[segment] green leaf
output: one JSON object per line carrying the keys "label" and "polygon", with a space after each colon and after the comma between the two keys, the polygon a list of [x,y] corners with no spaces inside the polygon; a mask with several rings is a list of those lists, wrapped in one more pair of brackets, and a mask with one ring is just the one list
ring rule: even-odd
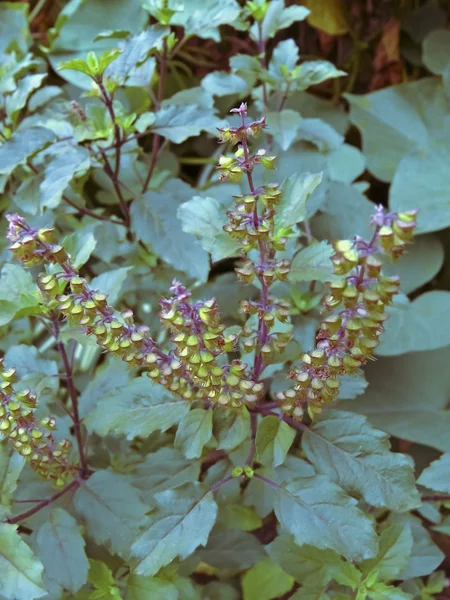
{"label": "green leaf", "polygon": [[6,114],[12,123],[16,125],[21,110],[26,106],[28,99],[33,92],[41,86],[43,81],[46,77],[46,74],[36,74],[32,75],[28,75],[19,81],[13,94],[6,96],[5,101],[5,108]]}
{"label": "green leaf", "polygon": [[144,63],[149,57],[152,52],[158,50],[162,47],[162,41],[170,32],[169,28],[155,24],[127,40],[121,49],[120,55],[111,62],[110,66],[106,69],[105,74],[109,79],[115,80],[122,84],[127,80],[127,78],[133,75],[136,68]]}
{"label": "green leaf", "polygon": [[436,140],[428,139],[425,144],[413,149],[400,160],[390,188],[390,208],[394,211],[402,212],[408,206],[419,210],[418,221],[418,231],[425,232],[440,230],[450,225],[450,208],[448,200],[448,187],[450,183],[450,177],[446,168],[447,162],[450,158],[450,143],[446,140]]}
{"label": "green leaf", "polygon": [[10,45],[17,44],[21,52],[25,52],[31,40],[27,18],[29,9],[28,3],[22,2],[2,2],[0,5],[0,53],[4,54],[9,49]]}
{"label": "green leaf", "polygon": [[334,266],[330,258],[336,253],[332,246],[325,241],[322,241],[318,243],[314,243],[304,248],[297,253],[293,259],[289,278],[291,282],[296,283],[303,281],[320,281],[324,282],[333,281],[336,277],[334,274]]}
{"label": "green leaf", "polygon": [[31,600],[42,597],[47,593],[42,584],[41,575],[43,570],[43,566],[34,556],[30,548],[21,538],[17,532],[17,526],[3,523],[0,523],[0,570],[1,574],[0,587],[0,593],[7,598],[18,600]]}
{"label": "green leaf", "polygon": [[[52,67],[56,70],[62,60],[84,59],[90,51],[94,51],[98,54],[116,47],[118,42],[114,39],[104,39],[94,42],[94,38],[99,34],[107,30],[128,30],[131,34],[138,33],[147,20],[148,15],[142,10],[140,0],[109,0],[107,10],[105,10],[104,0],[90,0],[83,2],[72,0],[65,7],[59,17],[59,23],[56,24],[57,36],[51,44],[49,58]],[[63,71],[61,74],[66,80],[83,89],[89,89],[92,82],[83,75],[73,71]]]}
{"label": "green leaf", "polygon": [[76,512],[84,519],[90,537],[94,539],[97,544],[105,544],[110,551],[117,554],[126,560],[129,556],[131,546],[136,537],[139,528],[147,524],[146,514],[148,507],[141,502],[138,490],[129,483],[125,477],[108,470],[98,470],[76,491],[73,502]]}
{"label": "green leaf", "polygon": [[235,255],[239,253],[239,243],[222,230],[227,221],[225,211],[214,197],[210,197],[194,196],[191,200],[183,203],[178,209],[177,215],[182,224],[183,231],[193,235],[198,241],[204,250],[211,254],[214,262]]}
{"label": "green leaf", "polygon": [[219,43],[220,39],[218,27],[224,24],[234,24],[239,18],[240,8],[236,0],[203,0],[200,2],[185,2],[182,10],[177,11],[171,18],[171,25],[181,25],[185,31],[185,35],[190,36],[195,35],[204,39],[212,38]]}
{"label": "green leaf", "polygon": [[438,236],[434,234],[417,236],[409,247],[407,252],[395,263],[388,263],[383,266],[383,273],[388,276],[398,275],[400,278],[400,289],[404,294],[408,294],[416,290],[432,279],[441,270],[444,260],[444,250],[441,242]]}
{"label": "green leaf", "polygon": [[278,43],[273,52],[271,60],[269,64],[269,73],[274,79],[280,83],[287,82],[287,74],[291,74],[294,70],[299,59],[299,49],[293,39],[289,39]]}
{"label": "green leaf", "polygon": [[448,369],[450,358],[450,347],[434,351],[413,353],[397,357],[382,358],[366,366],[365,373],[369,384],[365,394],[356,401],[346,401],[339,403],[341,408],[366,415],[373,426],[401,439],[407,440],[430,446],[445,452],[450,452],[450,440],[448,434],[450,426],[450,413],[447,409],[450,386],[450,373]]}
{"label": "green leaf", "polygon": [[303,221],[308,215],[307,204],[307,200],[322,181],[322,173],[297,173],[285,179],[282,185],[282,199],[279,205],[275,219],[275,223],[277,231],[285,228],[289,228],[298,223]]}
{"label": "green leaf", "polygon": [[73,146],[63,143],[53,145],[51,151],[51,159],[47,160],[44,175],[44,179],[40,185],[41,203],[41,207],[51,209],[56,208],[59,204],[66,189],[72,180],[85,174],[90,167],[90,157],[89,153],[86,149],[79,146]]}
{"label": "green leaf", "polygon": [[[284,0],[272,0],[264,17],[261,27],[261,36],[264,41],[270,38],[274,37],[277,32],[283,29],[290,27],[294,22],[303,20],[309,15],[310,11],[305,6],[291,6],[286,9]],[[257,23],[255,23],[250,30],[254,40],[258,40],[259,36]]]}
{"label": "green leaf", "polygon": [[263,521],[261,517],[257,515],[254,509],[238,504],[229,503],[220,507],[220,509],[217,524],[221,527],[246,531],[252,531],[258,529],[263,526]]}
{"label": "green leaf", "polygon": [[241,96],[248,94],[249,88],[245,79],[236,74],[223,71],[215,71],[208,74],[202,79],[201,86],[209,93],[214,96],[221,97],[229,95],[237,94]]}
{"label": "green leaf", "polygon": [[161,578],[155,577],[149,577],[133,574],[127,579],[127,585],[126,600],[179,600],[179,595],[177,589],[174,584]]}
{"label": "green leaf", "polygon": [[285,109],[281,111],[271,112],[267,113],[267,129],[269,134],[273,136],[283,151],[287,150],[297,138],[298,131],[303,120],[299,113],[290,109]]}
{"label": "green leaf", "polygon": [[432,462],[421,474],[418,483],[423,486],[436,491],[444,493],[450,493],[450,453],[445,453],[437,460]]}
{"label": "green leaf", "polygon": [[293,534],[298,545],[310,544],[320,549],[332,549],[342,555],[349,560],[357,561],[375,556],[377,549],[377,540],[371,521],[356,507],[357,501],[345,495],[342,489],[320,474],[316,476],[296,478],[286,485],[279,488],[275,498],[275,512],[282,528]]}
{"label": "green leaf", "polygon": [[177,211],[181,203],[188,198],[192,197],[192,189],[179,181],[172,179],[167,181],[157,192],[151,191],[136,199],[131,206],[132,227],[138,239],[151,246],[155,252],[164,260],[179,270],[200,281],[206,281],[209,270],[209,260],[208,255],[200,246],[192,235],[183,231],[181,222],[177,217]]}
{"label": "green leaf", "polygon": [[305,90],[311,86],[319,84],[329,79],[338,78],[347,74],[343,71],[338,69],[330,62],[322,60],[317,60],[313,61],[305,61],[300,65],[296,79],[297,86],[302,90]]}
{"label": "green leaf", "polygon": [[86,417],[85,424],[89,430],[103,436],[111,433],[116,435],[123,434],[130,440],[136,437],[146,437],[155,431],[165,431],[182,420],[189,411],[189,403],[180,398],[176,398],[161,386],[154,383],[145,375],[131,381],[127,385],[125,394],[122,385],[107,391],[107,393],[97,398],[96,406]]}
{"label": "green leaf", "polygon": [[143,534],[136,540],[132,547],[132,555],[138,560],[135,570],[137,574],[148,575],[155,575],[160,568],[170,563],[174,558],[179,557],[183,560],[193,553],[199,545],[205,545],[216,518],[217,506],[211,493],[205,490],[203,486],[197,483],[184,486],[175,490],[169,490],[156,494],[157,507],[150,515],[149,519],[150,523]]}
{"label": "green leaf", "polygon": [[422,524],[420,519],[409,514],[403,515],[392,515],[392,519],[395,524],[400,524],[403,528],[407,527],[411,530],[413,542],[412,549],[407,562],[400,572],[396,577],[402,580],[407,580],[416,577],[422,577],[428,575],[437,569],[444,559],[445,555],[433,541],[430,534]]}
{"label": "green leaf", "polygon": [[89,565],[84,548],[85,543],[76,520],[68,513],[60,508],[55,508],[50,511],[47,520],[39,529],[36,535],[36,540],[39,556],[42,560],[47,578],[73,593],[77,592],[87,581]]}
{"label": "green leaf", "polygon": [[[363,138],[363,150],[366,157],[369,170],[380,180],[391,181],[400,161],[408,152],[416,147],[427,148],[433,138],[439,138],[445,130],[445,122],[450,110],[450,100],[445,94],[442,84],[438,78],[432,77],[390,87],[362,96],[349,94],[345,95],[351,106],[350,119],[361,130]],[[388,138],[390,144],[385,144]]]}
{"label": "green leaf", "polygon": [[248,410],[244,407],[237,408],[219,407],[213,412],[213,434],[218,443],[218,448],[225,450],[232,450],[241,444],[250,435],[250,416]]}
{"label": "green leaf", "polygon": [[334,181],[345,183],[351,183],[365,171],[366,161],[364,154],[357,148],[345,143],[333,151],[327,158],[328,170],[330,178]]}
{"label": "green leaf", "polygon": [[270,600],[282,596],[291,589],[294,582],[293,578],[283,571],[283,569],[269,558],[266,558],[255,565],[243,575],[242,580],[243,600]]}
{"label": "green leaf", "polygon": [[329,153],[335,151],[343,144],[344,138],[336,130],[323,120],[314,118],[303,119],[298,130],[298,139],[305,140],[314,144],[321,153]]}
{"label": "green leaf", "polygon": [[201,456],[204,446],[208,443],[212,436],[213,418],[213,411],[200,408],[194,408],[180,421],[175,439],[175,448],[182,452],[188,459],[197,458]]}
{"label": "green leaf", "polygon": [[217,526],[212,530],[205,548],[198,549],[195,555],[200,560],[218,569],[227,574],[234,574],[250,568],[259,561],[267,556],[262,545],[254,535],[237,529],[224,529]]}
{"label": "green leaf", "polygon": [[60,62],[57,70],[62,71],[67,70],[76,71],[80,72],[92,78],[95,74],[90,67],[86,61],[82,59],[72,59],[72,60]]}
{"label": "green leaf", "polygon": [[89,382],[79,398],[79,408],[80,416],[84,418],[87,414],[95,408],[97,401],[103,397],[116,396],[130,383],[131,375],[129,368],[125,363],[117,361],[114,357],[110,361],[97,368],[95,375]]}
{"label": "green leaf", "polygon": [[436,29],[427,35],[422,42],[423,52],[422,60],[426,67],[433,73],[438,75],[442,75],[450,64],[450,31],[443,29]]}
{"label": "green leaf", "polygon": [[420,506],[420,497],[415,487],[414,464],[410,456],[391,452],[388,435],[371,427],[366,418],[347,412],[335,410],[328,410],[320,421],[302,435],[302,446],[307,458],[311,461],[317,472],[324,474],[350,494],[363,497],[368,504],[378,507],[386,507],[392,510],[406,511]]}
{"label": "green leaf", "polygon": [[281,419],[275,416],[267,416],[262,419],[257,428],[256,443],[256,452],[258,461],[266,466],[277,467],[283,463],[296,435],[295,430]]}
{"label": "green leaf", "polygon": [[144,462],[137,465],[132,474],[132,484],[142,491],[141,497],[144,502],[150,506],[154,506],[154,495],[162,491],[179,487],[188,483],[192,483],[198,480],[200,473],[201,461],[186,460],[178,451],[171,447],[162,447],[158,451],[149,453],[145,458]]}
{"label": "green leaf", "polygon": [[320,550],[310,545],[298,546],[291,535],[281,534],[266,547],[272,559],[278,563],[284,570],[303,586],[315,586],[325,587],[333,580],[342,585],[348,586],[354,589],[360,581],[361,577],[360,573],[354,565],[345,561],[333,550]]}
{"label": "green leaf", "polygon": [[62,244],[71,258],[72,263],[77,270],[84,265],[89,259],[96,246],[97,243],[93,233],[94,227],[86,227],[64,237]]}
{"label": "green leaf", "polygon": [[[330,600],[330,596],[326,592],[323,587],[317,587],[315,585],[311,586],[304,586],[300,589],[292,596],[290,600]],[[350,600],[349,596],[337,597],[337,600]]]}
{"label": "green leaf", "polygon": [[12,319],[44,312],[44,307],[40,306],[40,301],[38,288],[30,273],[17,264],[5,264],[2,269],[0,279],[0,326],[9,323]]}
{"label": "green leaf", "polygon": [[223,127],[225,123],[220,119],[210,110],[194,104],[188,105],[171,105],[162,108],[156,114],[155,122],[151,126],[151,130],[172,142],[179,144],[183,142],[188,138],[198,136],[203,131],[216,135],[218,127]]}
{"label": "green leaf", "polygon": [[55,135],[51,130],[44,127],[33,127],[31,128],[15,132],[11,138],[0,146],[0,174],[9,175],[17,166],[25,164],[28,159],[55,140]]}
{"label": "green leaf", "polygon": [[413,600],[413,597],[409,594],[396,587],[384,584],[385,583],[376,583],[369,591],[371,600]]}
{"label": "green leaf", "polygon": [[378,553],[375,558],[365,561],[361,565],[362,572],[366,574],[377,572],[377,580],[382,581],[390,581],[394,580],[406,565],[412,549],[413,540],[410,528],[408,526],[392,525],[381,533]]}
{"label": "green leaf", "polygon": [[25,459],[13,449],[12,445],[8,444],[6,440],[0,441],[0,518],[9,516],[11,512],[12,499],[17,486],[18,479],[25,464]]}
{"label": "green leaf", "polygon": [[113,305],[117,302],[121,295],[123,285],[127,278],[130,271],[132,271],[132,267],[122,267],[110,270],[102,273],[96,277],[93,278],[90,285],[92,289],[97,289],[108,296],[108,302]]}
{"label": "green leaf", "polygon": [[450,345],[450,323],[442,319],[442,315],[447,313],[450,309],[450,292],[438,291],[431,291],[423,294],[411,302],[405,297],[397,297],[393,305],[388,309],[389,317],[385,332],[381,337],[381,343],[376,352],[382,356],[393,356],[410,352],[432,350]]}

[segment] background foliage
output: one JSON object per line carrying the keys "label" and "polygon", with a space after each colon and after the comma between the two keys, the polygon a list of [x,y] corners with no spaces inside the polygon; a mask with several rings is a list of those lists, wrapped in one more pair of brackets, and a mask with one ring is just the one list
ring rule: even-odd
{"label": "background foliage", "polygon": [[[21,213],[33,227],[54,227],[79,271],[120,310],[130,308],[162,346],[168,342],[159,320],[159,302],[176,278],[189,287],[195,300],[215,297],[230,332],[244,323],[238,302],[259,296],[256,283],[244,286],[235,277],[237,246],[223,230],[235,196],[246,191],[238,177],[219,184],[215,165],[231,146],[217,146],[217,129],[236,123],[229,110],[247,100],[251,117],[266,116],[268,128],[257,143],[278,157],[275,171],[264,171],[258,183],[283,182],[284,200],[277,227],[295,232],[282,256],[293,261],[288,281],[274,285],[276,295],[289,303],[292,338],[283,356],[273,356],[264,376],[269,402],[283,387],[283,381],[302,353],[314,347],[325,287],[333,273],[331,241],[358,235],[370,238],[369,219],[379,203],[393,211],[419,209],[417,237],[399,262],[386,266],[386,274],[401,276],[401,293],[396,297],[374,361],[355,377],[344,377],[338,402],[302,431],[271,413],[256,422],[245,409],[193,407],[102,350],[73,323],[61,322],[61,331],[48,330],[47,311],[34,275],[12,260],[6,237],[7,220],[1,219],[0,346],[6,367],[16,368],[20,390],[31,388],[39,395],[37,418],[57,417],[56,441],[83,435],[88,464],[83,484],[59,497],[52,484],[38,477],[5,439],[0,446],[0,596],[10,600],[123,598],[127,600],[269,600],[281,597],[296,600],[393,600],[446,598],[450,526],[450,376],[450,273],[448,264],[450,213],[450,39],[448,3],[435,0],[392,2],[308,0],[304,3],[222,0],[106,0],[0,2],[0,185],[2,213]],[[230,477],[247,460],[253,425],[256,476]],[[70,412],[78,405],[75,427]]]}

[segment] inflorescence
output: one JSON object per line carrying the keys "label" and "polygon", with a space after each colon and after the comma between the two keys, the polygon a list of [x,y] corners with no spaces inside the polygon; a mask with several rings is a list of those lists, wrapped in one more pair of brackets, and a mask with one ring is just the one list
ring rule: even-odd
{"label": "inflorescence", "polygon": [[[287,236],[295,232],[277,232],[275,217],[283,192],[278,184],[255,186],[252,173],[257,166],[273,169],[276,158],[261,150],[251,153],[248,139],[257,137],[266,126],[265,118],[247,124],[247,108],[244,104],[232,111],[240,116],[240,126],[219,130],[221,141],[239,145],[232,157],[222,156],[219,162],[220,179],[235,182],[246,176],[249,192],[235,197],[236,207],[227,213],[229,220],[224,229],[241,247],[242,259],[235,272],[243,283],[259,282],[260,299],[243,301],[241,308],[244,315],[256,315],[257,327],[244,326],[240,334],[228,333],[221,319],[215,299],[195,302],[184,286],[174,280],[170,297],[161,300],[161,322],[170,334],[172,349],[164,352],[150,335],[147,327],[134,324],[133,311],[128,309],[118,314],[101,291],[93,290],[74,267],[65,249],[55,242],[53,229],[32,229],[20,215],[9,216],[9,237],[13,254],[27,267],[47,263],[56,266],[58,273],[39,275],[38,284],[48,307],[59,311],[72,323],[83,327],[87,335],[94,336],[100,346],[133,366],[144,369],[150,378],[184,399],[231,407],[252,406],[265,396],[261,377],[273,354],[283,352],[290,340],[290,333],[275,331],[276,320],[284,324],[290,317],[290,303],[271,297],[270,288],[275,281],[286,281],[290,271],[290,261],[276,254],[286,248]],[[372,358],[387,317],[386,309],[399,289],[399,278],[381,275],[381,257],[398,258],[412,238],[416,223],[416,212],[385,213],[380,206],[373,217],[374,235],[367,242],[358,237],[336,242],[333,260],[335,277],[328,284],[329,292],[322,302],[329,315],[321,322],[315,349],[303,355],[300,366],[289,375],[295,382],[293,387],[277,395],[282,411],[300,420],[306,406],[312,419],[325,405],[337,398],[341,375],[356,373],[362,365]],[[227,354],[237,350],[240,344],[244,352],[253,353],[252,365],[237,360],[227,361]]]}

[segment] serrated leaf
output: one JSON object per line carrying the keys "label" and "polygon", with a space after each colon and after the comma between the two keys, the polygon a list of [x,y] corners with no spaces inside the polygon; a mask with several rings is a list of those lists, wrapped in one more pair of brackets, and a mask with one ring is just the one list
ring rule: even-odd
{"label": "serrated leaf", "polygon": [[361,565],[361,569],[366,575],[371,573],[376,572],[378,581],[391,581],[395,579],[400,572],[406,565],[412,549],[413,539],[409,526],[393,525],[381,532],[378,555],[375,558],[365,561]]}
{"label": "serrated leaf", "polygon": [[357,502],[345,494],[342,489],[321,475],[310,477],[304,477],[298,478],[279,488],[275,498],[275,512],[282,528],[294,535],[296,543],[300,545],[309,544],[321,549],[331,548],[349,560],[359,561],[376,555],[377,549],[377,539],[371,522],[356,506]]}
{"label": "serrated leaf", "polygon": [[297,173],[285,179],[281,187],[282,193],[282,198],[275,217],[275,223],[277,230],[284,228],[288,228],[304,220],[308,216],[307,204],[307,200],[322,181],[322,173],[315,173],[315,174],[304,172],[306,173]]}
{"label": "serrated leaf", "polygon": [[236,408],[220,407],[213,412],[213,434],[218,443],[218,449],[231,450],[235,448],[245,440],[250,435],[250,416],[248,410],[244,407]]}
{"label": "serrated leaf", "polygon": [[360,571],[352,564],[345,561],[334,551],[329,549],[323,550],[308,545],[298,546],[291,535],[281,534],[267,546],[268,553],[281,567],[303,586],[317,586],[324,587],[333,580],[342,585],[348,586],[355,589],[361,578]]}
{"label": "serrated leaf", "polygon": [[204,446],[208,443],[212,436],[213,418],[213,411],[200,408],[195,408],[190,411],[180,422],[175,439],[175,448],[182,452],[188,459],[197,458],[201,456]]}
{"label": "serrated leaf", "polygon": [[44,566],[46,576],[57,584],[73,593],[77,592],[87,581],[89,565],[84,548],[85,542],[81,535],[79,527],[75,519],[68,513],[60,508],[55,508],[50,511],[46,522],[39,529],[36,535],[36,541],[39,555]]}
{"label": "serrated leaf", "polygon": [[267,130],[269,134],[273,136],[283,151],[287,150],[292,144],[297,137],[298,132],[303,121],[301,115],[296,111],[289,109],[285,109],[281,111],[271,112],[267,113]]}
{"label": "serrated leaf", "polygon": [[444,493],[450,493],[450,452],[442,455],[439,459],[432,462],[421,474],[418,480],[418,483],[423,486],[436,491]]}
{"label": "serrated leaf", "polygon": [[131,209],[132,227],[138,239],[151,246],[160,257],[176,268],[201,281],[206,281],[209,270],[209,259],[208,255],[197,242],[193,235],[187,233],[183,230],[181,221],[177,217],[177,211],[181,203],[185,200],[192,197],[192,189],[188,186],[179,181],[170,179],[156,192],[151,191],[136,199],[132,204]]}
{"label": "serrated leaf", "polygon": [[17,532],[17,526],[3,523],[0,523],[0,570],[1,574],[0,585],[0,593],[7,598],[18,600],[31,600],[42,597],[47,593],[42,584],[41,575],[43,570],[43,566],[34,556],[30,548],[21,538]]}
{"label": "serrated leaf", "polygon": [[9,445],[5,439],[0,444],[0,519],[10,515],[13,495],[17,487],[18,479],[25,464],[25,459],[13,449],[12,445]]}
{"label": "serrated leaf", "polygon": [[330,410],[325,413],[324,417],[302,436],[302,447],[307,457],[313,464],[317,472],[324,474],[350,494],[363,497],[368,504],[378,507],[385,507],[398,511],[408,511],[420,505],[420,497],[415,487],[414,464],[409,456],[391,452],[388,436],[384,433],[371,427],[365,418],[348,412],[334,410]]}
{"label": "serrated leaf", "polygon": [[146,437],[155,431],[165,431],[182,420],[189,410],[189,403],[182,399],[176,398],[161,386],[154,383],[145,375],[130,381],[125,388],[120,386],[97,398],[96,407],[86,416],[85,423],[89,430],[104,436],[110,433],[117,435],[121,434],[130,439],[137,437]]}
{"label": "serrated leaf", "polygon": [[294,582],[293,578],[283,571],[279,565],[268,558],[265,559],[256,564],[242,576],[242,582],[243,596],[244,600],[270,600],[282,596],[291,589]]}
{"label": "serrated leaf", "polygon": [[98,544],[105,544],[113,552],[125,559],[129,557],[131,545],[135,539],[139,528],[147,523],[146,514],[148,507],[141,502],[138,490],[130,484],[126,478],[111,471],[99,470],[92,475],[75,493],[73,502],[76,511],[84,520],[87,526],[89,534]]}
{"label": "serrated leaf", "polygon": [[42,127],[35,127],[15,132],[11,138],[0,146],[0,174],[9,175],[17,166],[25,164],[28,159],[55,140],[55,134],[49,129]]}
{"label": "serrated leaf", "polygon": [[442,315],[447,313],[450,309],[450,292],[440,291],[431,291],[423,294],[411,302],[405,297],[398,297],[392,306],[388,309],[389,317],[385,332],[381,337],[381,342],[376,352],[379,356],[393,356],[410,352],[432,350],[450,345],[450,323],[442,319]]}
{"label": "serrated leaf", "polygon": [[256,437],[256,453],[258,461],[266,466],[273,467],[277,467],[283,463],[296,435],[295,430],[281,419],[275,416],[265,416],[258,425]]}
{"label": "serrated leaf", "polygon": [[214,134],[218,133],[216,128],[224,126],[224,122],[220,119],[210,110],[206,109],[199,105],[180,105],[171,105],[162,108],[156,114],[155,120],[150,129],[154,132],[164,137],[170,141],[179,144],[183,142],[188,138],[197,136],[204,131]]}
{"label": "serrated leaf", "polygon": [[39,314],[44,312],[44,308],[40,303],[38,288],[30,273],[17,264],[5,264],[2,269],[0,279],[0,326],[9,323],[13,318],[17,318],[28,315]]}
{"label": "serrated leaf", "polygon": [[216,518],[217,506],[211,492],[205,490],[201,484],[189,484],[175,490],[168,490],[155,495],[159,507],[149,515],[150,522],[144,533],[135,541],[132,547],[132,555],[137,559],[136,574],[153,575],[178,556],[183,560],[193,553],[198,546],[205,545]]}
{"label": "serrated leaf", "polygon": [[327,282],[335,279],[334,268],[331,258],[335,253],[333,247],[325,241],[312,244],[304,248],[297,253],[293,259],[289,276],[290,281],[294,283],[304,281],[318,281]]}

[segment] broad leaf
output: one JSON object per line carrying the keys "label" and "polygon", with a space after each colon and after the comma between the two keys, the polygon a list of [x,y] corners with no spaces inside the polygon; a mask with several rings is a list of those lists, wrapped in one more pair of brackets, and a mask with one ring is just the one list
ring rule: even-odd
{"label": "broad leaf", "polygon": [[208,443],[212,436],[213,418],[213,411],[200,408],[193,409],[184,416],[179,425],[175,440],[175,448],[182,452],[188,459],[197,458],[201,456],[204,446]]}
{"label": "broad leaf", "polygon": [[169,180],[156,192],[148,192],[133,202],[131,208],[132,226],[137,238],[146,244],[150,244],[154,251],[164,260],[176,268],[201,281],[206,281],[209,270],[209,260],[208,255],[197,242],[193,235],[184,231],[181,222],[177,217],[177,211],[181,203],[192,195],[192,191],[187,185],[175,180]]}
{"label": "broad leaf", "polygon": [[152,131],[164,137],[170,141],[179,144],[191,137],[197,136],[204,131],[214,134],[218,133],[216,128],[224,126],[224,122],[220,119],[210,110],[204,108],[199,105],[192,104],[190,105],[171,105],[163,108],[157,112],[155,120],[151,126]]}
{"label": "broad leaf", "polygon": [[423,54],[422,59],[426,67],[432,72],[438,75],[442,75],[450,64],[450,32],[445,29],[436,29],[427,35],[423,41]]}
{"label": "broad leaf", "polygon": [[381,533],[378,554],[375,558],[362,562],[361,567],[363,573],[368,574],[376,571],[378,581],[390,581],[394,580],[406,565],[412,549],[413,540],[410,527],[406,523],[404,526],[398,525],[392,525]]}
{"label": "broad leaf", "polygon": [[55,144],[52,148],[51,159],[46,162],[46,166],[44,174],[44,179],[40,185],[41,203],[41,208],[55,208],[59,204],[64,193],[69,184],[73,179],[85,174],[90,166],[90,159],[88,151],[84,148],[76,146],[71,146],[67,144]]}
{"label": "broad leaf", "polygon": [[322,181],[322,173],[313,174],[309,173],[296,173],[285,180],[282,185],[282,199],[277,209],[275,219],[275,223],[277,230],[289,228],[298,223],[303,221],[308,215],[307,204],[307,200]]}
{"label": "broad leaf", "polygon": [[268,558],[266,558],[256,564],[242,576],[243,600],[271,600],[281,596],[288,592],[292,587],[294,581],[292,577],[283,571],[279,565]]}
{"label": "broad leaf", "polygon": [[430,466],[425,469],[421,474],[418,483],[430,489],[444,493],[450,493],[450,453],[445,453],[437,460],[432,462]]}
{"label": "broad leaf", "polygon": [[275,416],[267,416],[262,419],[258,426],[256,438],[256,450],[257,460],[266,466],[277,467],[283,463],[296,435],[295,430],[281,419]]}
{"label": "broad leaf", "polygon": [[325,241],[311,244],[299,251],[295,256],[292,262],[289,278],[293,283],[304,281],[319,281],[326,282],[331,281],[337,277],[334,274],[334,266],[330,258],[336,253],[332,246]]}
{"label": "broad leaf", "polygon": [[271,112],[267,114],[267,130],[270,135],[273,136],[277,143],[283,151],[287,150],[296,139],[300,126],[302,122],[302,118],[298,112],[290,109],[285,109],[281,111]]}
{"label": "broad leaf", "polygon": [[218,449],[231,450],[240,445],[250,435],[250,416],[248,411],[245,407],[237,408],[220,407],[214,411],[213,418],[213,434],[218,443]]}
{"label": "broad leaf", "polygon": [[236,74],[222,71],[215,71],[205,76],[202,81],[201,84],[204,89],[212,95],[220,97],[235,94],[242,96],[248,93],[248,84],[243,78]]}
{"label": "broad leaf", "polygon": [[73,593],[77,592],[87,581],[89,565],[84,548],[85,543],[76,520],[68,513],[60,508],[55,508],[49,512],[47,521],[39,528],[36,537],[39,557],[42,561],[47,578]]}
{"label": "broad leaf", "polygon": [[394,303],[389,309],[389,320],[386,326],[386,330],[381,339],[381,343],[376,352],[383,356],[392,356],[409,352],[432,350],[450,345],[450,323],[442,319],[442,314],[447,314],[450,309],[450,292],[438,291],[431,291],[423,294],[410,303],[405,297],[398,297]]}
{"label": "broad leaf", "polygon": [[322,475],[297,478],[280,488],[275,498],[275,512],[282,527],[293,535],[297,544],[301,545],[309,544],[321,549],[331,548],[349,560],[356,561],[375,556],[377,551],[377,539],[371,522],[356,506],[357,502],[345,494],[342,489]]}
{"label": "broad leaf", "polygon": [[343,71],[338,69],[330,62],[322,60],[317,60],[313,61],[305,61],[300,66],[297,77],[297,84],[300,90],[305,90],[311,86],[319,84],[329,79],[340,77],[347,74]]}
{"label": "broad leaf", "polygon": [[55,134],[49,129],[42,127],[36,127],[18,131],[6,142],[0,146],[0,174],[4,174],[9,175],[17,166],[25,164],[28,159],[55,140]]}
{"label": "broad leaf", "polygon": [[363,497],[368,504],[378,507],[385,507],[398,511],[407,511],[420,505],[420,498],[414,483],[414,467],[412,459],[406,455],[391,452],[388,436],[384,433],[371,427],[365,418],[343,411],[329,410],[321,420],[302,435],[302,446],[307,457],[313,464],[317,472],[324,474],[350,494]]}
{"label": "broad leaf", "polygon": [[150,514],[149,523],[144,532],[134,543],[132,547],[132,554],[137,560],[136,573],[144,575],[154,575],[164,566],[168,564],[176,557],[184,559],[194,552],[199,545],[205,545],[216,518],[217,506],[211,492],[205,490],[201,484],[189,484],[175,490],[167,490],[156,495],[157,509]]}
{"label": "broad leaf", "polygon": [[43,586],[41,578],[43,566],[34,556],[30,548],[21,538],[17,532],[17,526],[3,523],[0,523],[0,570],[1,574],[0,585],[0,593],[5,597],[9,599],[20,600],[31,600],[42,597],[47,593]]}
{"label": "broad leaf", "polygon": [[[286,8],[284,0],[272,0],[264,17],[261,28],[261,36],[263,40],[274,37],[277,32],[288,27],[297,21],[302,21],[308,16],[310,11],[305,6],[291,6]],[[251,33],[254,39],[259,40],[259,34],[256,22],[251,29]]]}
{"label": "broad leaf", "polygon": [[122,287],[129,273],[132,269],[132,267],[123,267],[103,272],[98,276],[93,278],[90,284],[93,289],[97,289],[108,296],[108,302],[113,305],[117,302],[121,295]]}
{"label": "broad leaf", "polygon": [[112,471],[100,470],[93,474],[77,491],[73,500],[76,511],[85,521],[89,535],[99,544],[105,544],[111,551],[126,559],[130,556],[130,549],[140,527],[145,525],[147,521],[145,514],[149,508],[140,501],[138,490],[129,483],[126,477],[117,474]]}
{"label": "broad leaf", "polygon": [[89,430],[93,431],[103,436],[109,433],[126,435],[129,440],[137,436],[146,437],[157,430],[165,431],[174,425],[178,424],[189,411],[189,404],[180,398],[176,398],[161,386],[155,384],[147,376],[144,375],[129,382],[125,389],[120,385],[97,398],[95,409],[85,418],[85,423]]}
{"label": "broad leaf", "polygon": [[28,315],[39,314],[45,310],[40,301],[38,288],[30,273],[17,264],[5,264],[2,269],[0,279],[0,325],[4,325],[10,322],[13,318],[17,318]]}
{"label": "broad leaf", "polygon": [[184,3],[183,9],[176,12],[171,19],[171,24],[180,25],[185,29],[185,35],[195,35],[204,39],[212,38],[219,43],[220,39],[218,27],[224,24],[233,24],[239,18],[240,8],[236,0],[203,0],[200,2],[192,1]]}
{"label": "broad leaf", "polygon": [[126,600],[178,600],[179,596],[178,591],[174,584],[161,578],[155,577],[150,577],[133,574],[127,579],[127,587]]}
{"label": "broad leaf", "polygon": [[343,560],[335,551],[329,549],[323,550],[308,545],[298,546],[291,535],[281,534],[267,547],[270,556],[288,573],[298,582],[305,586],[314,585],[325,587],[330,581],[334,580],[340,584],[354,588],[359,583],[361,576],[357,568],[352,564]]}
{"label": "broad leaf", "polygon": [[0,443],[0,518],[10,515],[13,495],[16,489],[18,479],[25,464],[25,459],[13,449],[12,445],[8,444],[9,443],[5,440]]}

